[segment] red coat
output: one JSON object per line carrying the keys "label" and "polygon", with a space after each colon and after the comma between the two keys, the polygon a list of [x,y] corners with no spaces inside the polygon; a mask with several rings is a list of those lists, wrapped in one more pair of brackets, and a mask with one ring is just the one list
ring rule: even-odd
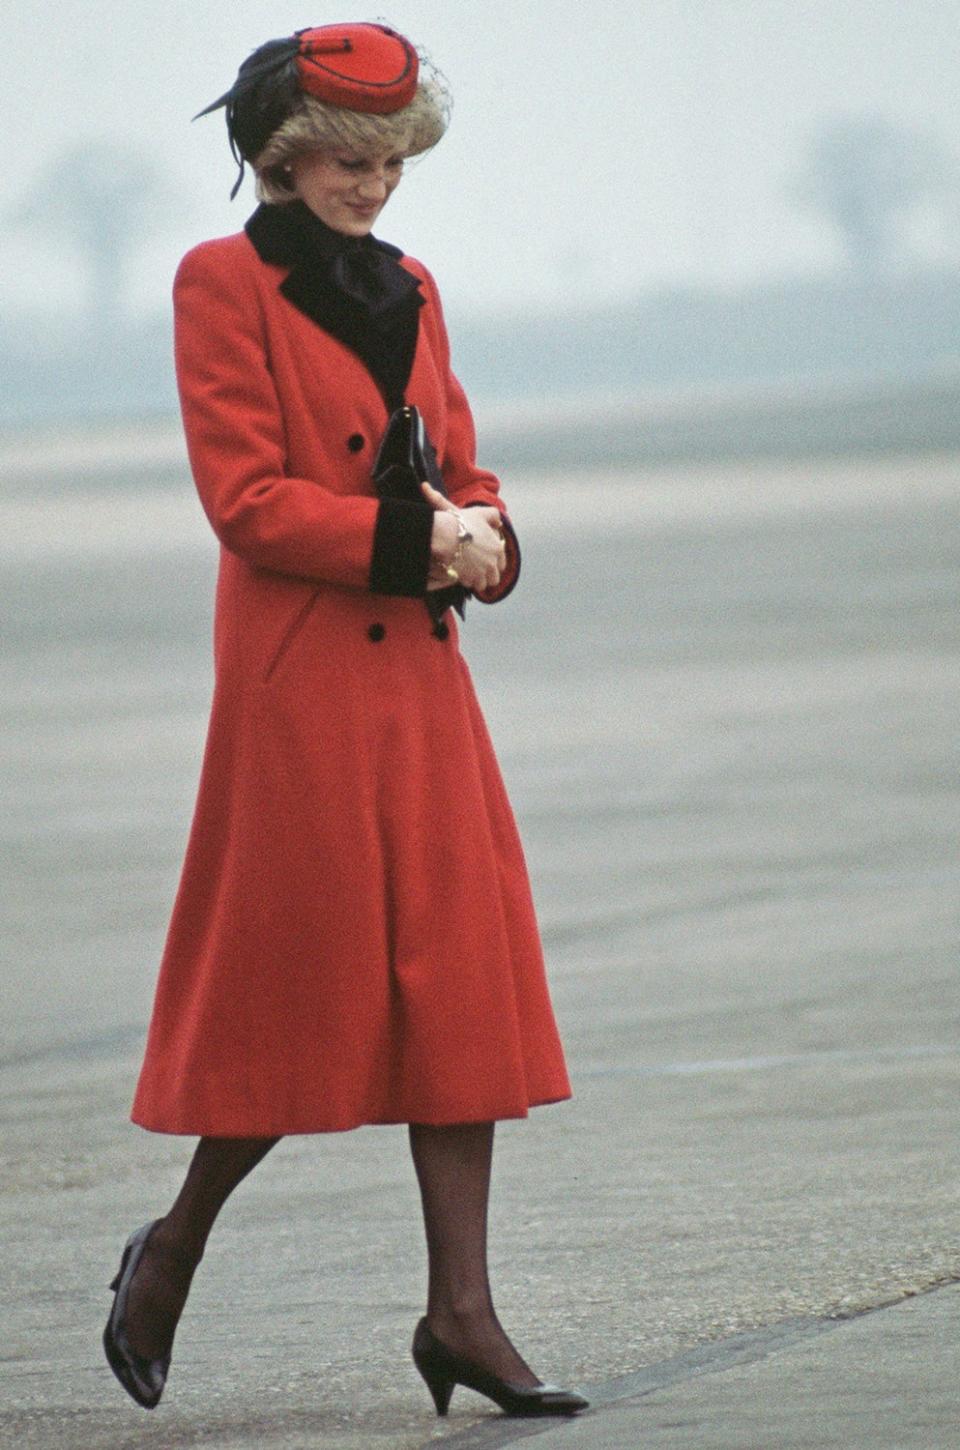
{"label": "red coat", "polygon": [[[369,468],[388,415],[380,392],[359,358],[279,293],[285,270],[263,262],[244,233],[203,244],[185,257],[175,283],[178,378],[191,463],[203,506],[222,545],[214,630],[215,688],[196,810],[163,959],[133,1119],[155,1131],[226,1136],[265,1136],[345,1129],[365,1123],[480,1121],[525,1115],[529,1106],[570,1096],[549,997],[521,845],[451,617],[448,638],[434,635],[422,599],[371,593],[368,582],[378,507]],[[404,258],[426,295],[407,397],[422,412],[453,501],[499,504],[497,479],[474,463],[474,425],[452,371],[436,285],[421,264]]]}

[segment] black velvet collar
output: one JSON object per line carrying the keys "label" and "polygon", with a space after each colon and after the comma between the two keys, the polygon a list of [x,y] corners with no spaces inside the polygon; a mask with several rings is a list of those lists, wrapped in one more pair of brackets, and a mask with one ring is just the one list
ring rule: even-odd
{"label": "black velvet collar", "polygon": [[390,410],[402,405],[416,347],[420,309],[424,301],[417,278],[400,264],[401,250],[374,237],[350,238],[329,228],[300,200],[280,205],[262,204],[247,221],[245,231],[263,261],[291,269],[279,288],[283,295],[304,314],[356,353],[374,377]]}

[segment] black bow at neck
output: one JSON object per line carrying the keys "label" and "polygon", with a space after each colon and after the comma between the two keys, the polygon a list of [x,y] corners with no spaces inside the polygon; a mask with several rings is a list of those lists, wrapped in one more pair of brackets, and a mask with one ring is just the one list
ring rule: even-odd
{"label": "black bow at neck", "polygon": [[370,235],[354,238],[331,229],[300,200],[284,204],[261,204],[247,222],[245,230],[263,262],[291,268],[279,289],[294,306],[358,354],[378,384],[390,409],[401,406],[413,361],[423,300],[417,278],[400,264],[401,250]]}

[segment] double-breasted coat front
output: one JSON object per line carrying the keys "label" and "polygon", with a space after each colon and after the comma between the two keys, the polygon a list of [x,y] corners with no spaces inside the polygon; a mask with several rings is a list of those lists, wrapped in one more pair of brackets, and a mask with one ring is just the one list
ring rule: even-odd
{"label": "double-breasted coat front", "polygon": [[[214,626],[215,685],[197,803],[163,958],[133,1118],[156,1132],[260,1137],[346,1129],[366,1123],[451,1123],[523,1116],[531,1106],[570,1095],[549,996],[524,859],[504,788],[450,614],[435,629],[421,597],[425,522],[417,505],[384,507],[371,480],[371,464],[389,414],[383,393],[357,352],[323,325],[323,297],[305,309],[280,290],[292,268],[265,260],[245,232],[203,244],[184,257],[175,284],[177,374],[191,465],[204,509],[221,543]],[[427,269],[405,257],[400,264],[419,281],[422,303],[406,397],[422,414],[452,501],[502,507],[496,477],[477,466],[471,413],[451,367],[439,297]]]}

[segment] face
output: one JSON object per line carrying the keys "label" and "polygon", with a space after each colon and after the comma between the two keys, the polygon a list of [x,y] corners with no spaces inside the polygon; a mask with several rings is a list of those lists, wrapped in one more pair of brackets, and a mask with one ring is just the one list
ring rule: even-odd
{"label": "face", "polygon": [[370,232],[376,220],[402,176],[404,157],[394,152],[359,153],[348,150],[338,150],[331,152],[312,152],[293,158],[290,164],[295,190],[300,199],[330,228],[350,236],[363,236]]}

